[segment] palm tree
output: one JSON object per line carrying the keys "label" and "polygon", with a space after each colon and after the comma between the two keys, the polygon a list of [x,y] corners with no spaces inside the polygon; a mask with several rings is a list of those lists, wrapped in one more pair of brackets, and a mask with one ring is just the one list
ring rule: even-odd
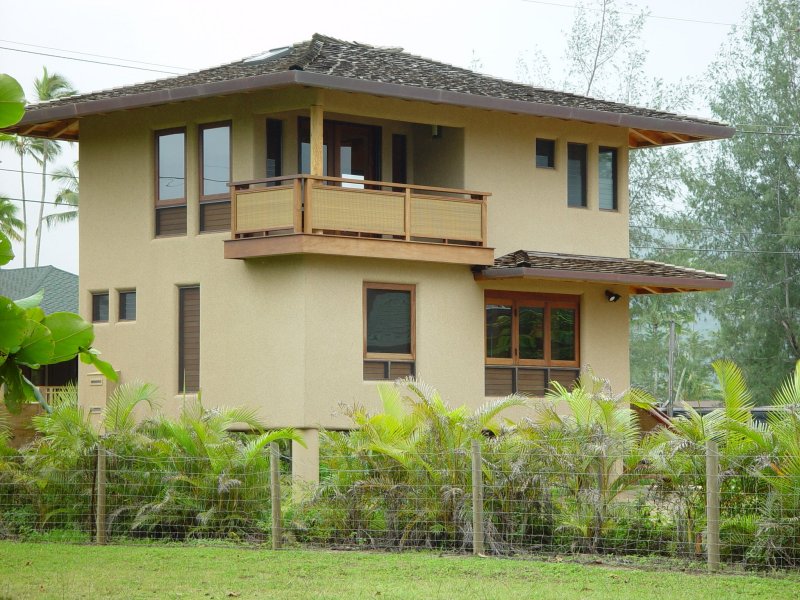
{"label": "palm tree", "polygon": [[79,168],[79,161],[75,161],[72,167],[67,166],[55,169],[51,175],[52,181],[62,183],[62,187],[58,191],[54,200],[56,205],[75,207],[67,211],[46,215],[43,222],[50,228],[60,224],[65,224],[77,220],[78,216],[79,188],[79,180],[78,176]]}
{"label": "palm tree", "polygon": [[25,182],[25,158],[32,155],[33,138],[29,138],[20,136],[0,136],[0,147],[5,147],[14,151],[19,156],[19,169],[21,190],[22,216],[23,227],[21,228],[21,232],[23,267],[27,267],[27,202]]}
{"label": "palm tree", "polygon": [[10,240],[17,241],[21,241],[24,228],[24,222],[17,218],[17,208],[8,197],[0,196],[0,232],[6,235]]}
{"label": "palm tree", "polygon": [[[50,161],[60,154],[61,148],[57,141],[43,139],[33,142],[33,156],[41,168],[42,184],[41,197],[36,230],[36,241],[34,266],[39,266],[39,261],[42,230],[42,225],[44,221],[44,209],[46,196],[47,166]],[[62,74],[54,73],[50,74],[44,66],[41,78],[34,79],[34,88],[37,100],[41,102],[49,101],[72,95],[77,92]]]}

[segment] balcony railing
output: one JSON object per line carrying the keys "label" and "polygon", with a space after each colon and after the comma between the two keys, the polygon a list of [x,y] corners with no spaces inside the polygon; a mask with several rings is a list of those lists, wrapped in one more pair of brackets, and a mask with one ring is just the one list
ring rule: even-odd
{"label": "balcony railing", "polygon": [[234,240],[296,234],[315,234],[477,247],[487,247],[487,193],[456,189],[308,175],[294,175],[232,183],[232,236]]}

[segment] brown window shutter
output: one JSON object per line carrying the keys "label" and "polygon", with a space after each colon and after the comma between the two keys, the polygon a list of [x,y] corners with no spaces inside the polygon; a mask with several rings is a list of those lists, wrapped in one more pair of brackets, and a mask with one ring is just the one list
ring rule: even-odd
{"label": "brown window shutter", "polygon": [[182,287],[179,292],[179,392],[195,392],[199,390],[200,382],[200,287]]}

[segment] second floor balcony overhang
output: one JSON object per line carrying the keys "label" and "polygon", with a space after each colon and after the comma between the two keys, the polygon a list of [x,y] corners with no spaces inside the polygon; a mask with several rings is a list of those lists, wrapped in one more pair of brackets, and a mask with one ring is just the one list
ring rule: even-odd
{"label": "second floor balcony overhang", "polygon": [[315,175],[293,175],[232,183],[232,239],[225,241],[225,258],[242,259],[301,253],[424,261],[472,265],[492,265],[494,252],[487,243],[487,193],[458,189]]}

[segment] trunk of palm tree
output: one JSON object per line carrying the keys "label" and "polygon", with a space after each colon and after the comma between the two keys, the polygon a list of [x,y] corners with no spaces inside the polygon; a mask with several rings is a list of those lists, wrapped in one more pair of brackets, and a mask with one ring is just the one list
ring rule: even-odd
{"label": "trunk of palm tree", "polygon": [[24,162],[24,155],[21,151],[19,154],[20,160],[20,172],[21,190],[22,212],[22,218],[24,225],[22,232],[23,266],[23,268],[27,268],[27,215],[25,183]]}
{"label": "trunk of palm tree", "polygon": [[41,166],[42,168],[42,182],[41,199],[38,216],[37,227],[35,233],[36,237],[35,254],[34,266],[39,267],[40,250],[42,233],[42,229],[44,218],[44,210],[46,195],[47,167],[47,158],[46,154],[47,150],[46,146],[47,142],[45,142],[45,147],[43,153]]}

